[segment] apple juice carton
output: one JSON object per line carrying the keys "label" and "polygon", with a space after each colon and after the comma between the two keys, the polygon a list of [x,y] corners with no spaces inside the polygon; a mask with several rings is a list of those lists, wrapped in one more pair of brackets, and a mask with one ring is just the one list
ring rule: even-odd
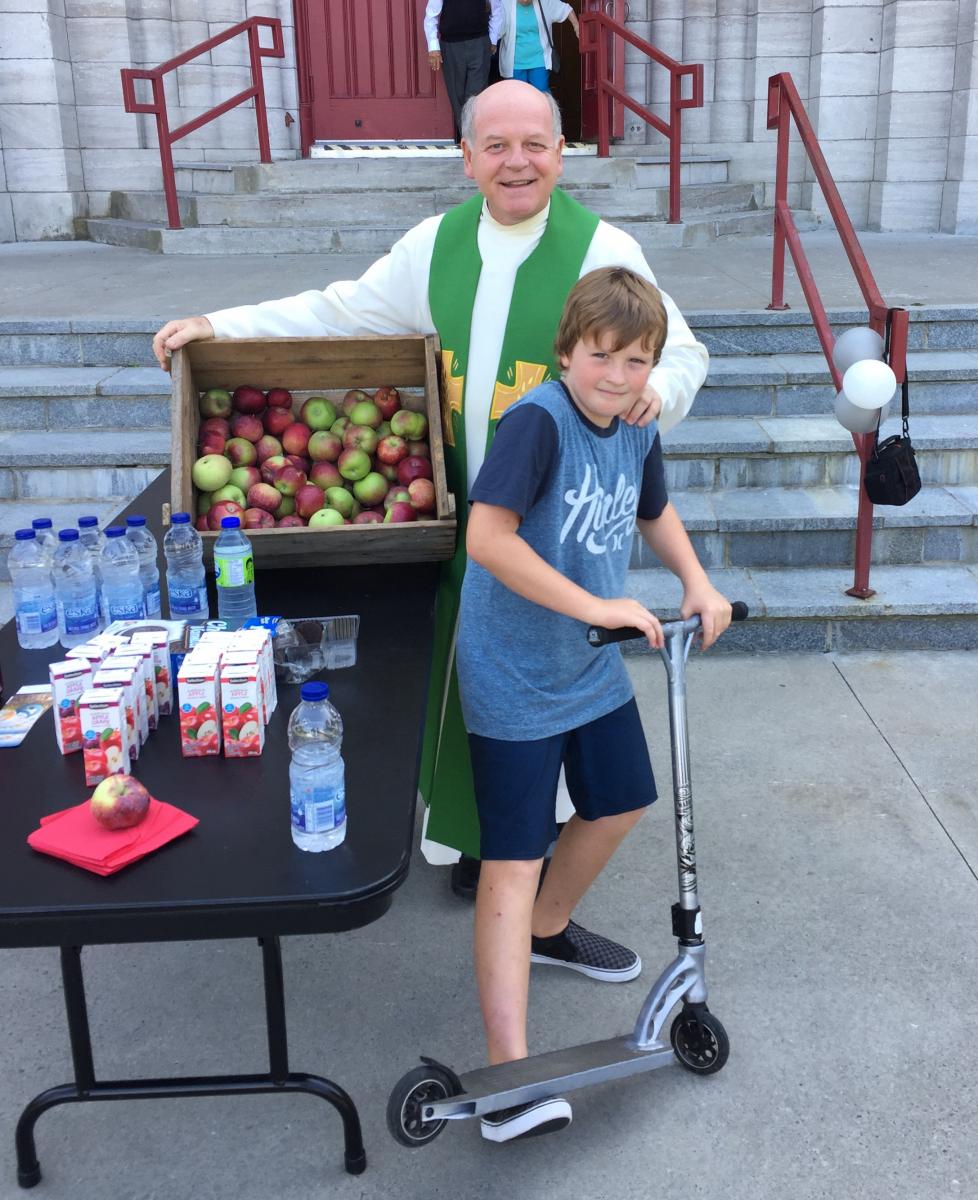
{"label": "apple juice carton", "polygon": [[155,660],[152,646],[134,644],[130,642],[125,648],[114,652],[109,661],[132,658],[142,660],[142,674],[145,693],[149,730],[153,731],[158,727],[159,711],[155,677]]}
{"label": "apple juice carton", "polygon": [[64,755],[80,751],[84,746],[78,712],[78,699],[92,686],[93,672],[91,664],[83,658],[74,658],[50,664],[49,671],[52,693],[56,738],[59,750]]}
{"label": "apple juice carton", "polygon": [[120,650],[116,650],[103,665],[115,668],[135,668],[137,679],[141,685],[137,689],[137,716],[139,725],[141,744],[145,744],[148,739],[151,728],[151,717],[152,707],[155,703],[155,687],[150,656]]}
{"label": "apple juice carton", "polygon": [[233,656],[229,655],[222,658],[220,685],[225,757],[259,757],[264,749],[265,729],[262,711],[261,684],[261,672],[256,657],[242,663],[229,661]]}
{"label": "apple juice carton", "polygon": [[272,638],[270,633],[266,628],[250,627],[236,632],[235,637],[235,648],[245,648],[257,651],[259,655],[259,660],[262,667],[266,691],[267,712],[268,718],[277,706],[277,689],[275,677]]}
{"label": "apple juice carton", "polygon": [[86,786],[94,786],[112,774],[128,774],[130,770],[127,735],[125,731],[125,698],[122,688],[98,688],[85,691],[79,699],[79,713],[84,742],[83,749]]}
{"label": "apple juice carton", "polygon": [[173,699],[170,664],[170,639],[166,631],[147,631],[133,633],[130,644],[134,646],[149,646],[153,653],[155,679],[159,716],[171,715]]}
{"label": "apple juice carton", "polygon": [[108,647],[91,642],[87,642],[74,647],[66,651],[65,659],[84,659],[92,664],[92,669],[96,670],[110,652]]}
{"label": "apple juice carton", "polygon": [[[257,676],[259,701],[258,710],[263,725],[267,724],[269,717],[263,671],[258,655],[248,650],[234,650],[223,654],[221,659],[222,707],[225,713],[227,712],[224,691],[224,678],[226,668],[242,669],[247,668],[253,668]],[[224,721],[226,734],[227,721],[225,717]]]}
{"label": "apple juice carton", "polygon": [[105,665],[95,672],[92,684],[93,689],[112,688],[122,690],[124,694],[125,728],[130,759],[134,761],[139,758],[141,743],[138,721],[138,690],[141,686],[141,679],[135,668],[116,668]]}
{"label": "apple juice carton", "polygon": [[197,659],[193,653],[186,657],[181,665],[177,680],[181,743],[181,751],[184,757],[196,757],[218,755],[221,749],[221,725],[219,668],[216,663]]}

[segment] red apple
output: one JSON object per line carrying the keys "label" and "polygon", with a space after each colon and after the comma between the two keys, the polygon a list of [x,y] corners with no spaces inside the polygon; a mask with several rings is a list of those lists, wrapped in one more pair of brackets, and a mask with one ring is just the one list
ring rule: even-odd
{"label": "red apple", "polygon": [[208,417],[199,424],[198,436],[202,437],[206,433],[214,432],[221,435],[225,441],[231,437],[231,430],[229,421],[222,417]]}
{"label": "red apple", "polygon": [[286,454],[287,462],[297,470],[302,472],[308,476],[311,466],[311,460],[305,457],[293,454]]}
{"label": "red apple", "polygon": [[406,486],[396,484],[389,488],[383,500],[383,506],[385,510],[389,510],[393,503],[397,502],[406,503],[410,503],[410,494]]}
{"label": "red apple", "polygon": [[343,479],[334,463],[330,462],[315,462],[312,467],[308,479],[323,491],[328,488],[336,486],[342,486]]}
{"label": "red apple", "polygon": [[384,519],[384,523],[405,523],[417,520],[417,514],[414,508],[411,504],[400,501],[396,501],[390,506]]}
{"label": "red apple", "polygon": [[408,440],[408,452],[410,456],[425,458],[430,458],[430,450],[428,442],[423,440],[413,441],[415,440]]}
{"label": "red apple", "polygon": [[232,401],[234,409],[240,413],[259,414],[263,412],[266,406],[265,394],[260,390],[251,386],[243,386],[236,389],[233,394]]}
{"label": "red apple", "polygon": [[304,455],[311,435],[311,430],[307,425],[300,422],[293,422],[282,432],[281,440],[284,451],[288,454]]}
{"label": "red apple", "polygon": [[97,786],[90,800],[90,808],[94,819],[106,829],[119,829],[132,827],[143,821],[149,809],[151,796],[148,791],[138,780],[128,775],[112,775]]}
{"label": "red apple", "polygon": [[402,460],[398,465],[398,481],[406,486],[413,480],[417,478],[431,479],[433,475],[432,465],[429,459],[414,456],[410,456]]}
{"label": "red apple", "polygon": [[374,403],[380,411],[384,421],[389,421],[393,415],[401,406],[399,394],[396,388],[392,386],[383,386],[376,391],[373,398]]}
{"label": "red apple", "polygon": [[232,399],[230,393],[223,389],[215,388],[205,392],[199,399],[199,411],[203,417],[218,417],[225,418],[230,416],[232,409]]}
{"label": "red apple", "polygon": [[279,407],[269,407],[262,418],[266,433],[277,438],[293,423],[294,418],[290,410]]}
{"label": "red apple", "polygon": [[408,487],[412,505],[420,513],[433,513],[436,508],[436,499],[434,485],[430,479],[419,477],[411,481]]}
{"label": "red apple", "polygon": [[257,456],[259,463],[263,464],[271,458],[279,456],[282,456],[282,446],[279,440],[270,434],[265,434],[256,445]]}
{"label": "red apple", "polygon": [[237,487],[246,494],[252,486],[261,482],[261,477],[260,472],[256,466],[241,466],[232,471],[229,483]]}
{"label": "red apple", "polygon": [[395,435],[389,435],[378,442],[376,453],[379,461],[386,464],[396,464],[409,455],[407,442],[402,438]]}
{"label": "red apple", "polygon": [[232,437],[244,438],[253,443],[257,443],[261,439],[265,432],[263,424],[259,417],[248,413],[238,413],[230,420]]}
{"label": "red apple", "polygon": [[247,529],[274,527],[276,523],[274,518],[271,512],[260,508],[249,507],[245,511],[242,526]]}
{"label": "red apple", "polygon": [[330,429],[337,417],[336,406],[324,396],[315,395],[308,398],[304,403],[300,411],[300,418],[311,431],[322,431]]}
{"label": "red apple", "polygon": [[195,523],[195,527],[198,532],[203,532],[210,531],[210,527],[207,515],[201,515],[196,518]]}
{"label": "red apple", "polygon": [[298,470],[291,465],[287,465],[279,470],[276,474],[272,485],[284,496],[295,497],[300,489],[307,481],[305,473]]}
{"label": "red apple", "polygon": [[397,465],[378,461],[377,466],[377,470],[391,483],[397,482]]}
{"label": "red apple", "polygon": [[391,417],[391,427],[392,433],[410,440],[416,441],[425,438],[427,431],[427,421],[424,414],[406,409],[400,409]]}
{"label": "red apple", "polygon": [[308,443],[307,452],[311,460],[335,462],[338,458],[343,448],[342,439],[330,431],[318,431],[313,433]]}
{"label": "red apple", "polygon": [[230,500],[224,500],[213,504],[207,515],[209,527],[212,531],[220,531],[222,518],[236,516],[243,520],[244,510],[242,505]]}
{"label": "red apple", "polygon": [[264,460],[261,464],[261,473],[263,482],[273,483],[275,476],[280,469],[290,464],[286,458],[282,455],[275,455]]}
{"label": "red apple", "polygon": [[324,506],[325,500],[323,491],[313,483],[305,483],[298,491],[295,496],[296,511],[299,516],[307,519]]}
{"label": "red apple", "polygon": [[251,441],[241,437],[232,437],[225,446],[225,453],[234,467],[244,467],[253,465],[259,459],[256,447]]}
{"label": "red apple", "polygon": [[266,398],[268,406],[272,408],[291,409],[293,401],[292,395],[288,390],[281,388],[273,388],[268,391]]}
{"label": "red apple", "polygon": [[257,483],[247,492],[247,503],[250,508],[258,508],[274,514],[281,502],[282,495],[275,487],[266,483]]}
{"label": "red apple", "polygon": [[343,414],[349,417],[352,410],[359,403],[372,401],[370,396],[361,389],[350,389],[345,394],[342,403],[342,408]]}
{"label": "red apple", "polygon": [[213,431],[203,435],[198,441],[197,450],[199,456],[214,455],[223,455],[226,441],[219,433]]}
{"label": "red apple", "polygon": [[357,525],[361,524],[384,523],[384,517],[379,513],[371,509],[366,509],[352,519],[352,523]]}
{"label": "red apple", "polygon": [[343,433],[343,444],[345,449],[353,449],[358,448],[363,450],[369,455],[374,453],[378,444],[378,437],[376,431],[368,426],[350,424]]}
{"label": "red apple", "polygon": [[278,528],[300,528],[305,526],[305,522],[301,517],[294,515],[285,515],[275,523]]}

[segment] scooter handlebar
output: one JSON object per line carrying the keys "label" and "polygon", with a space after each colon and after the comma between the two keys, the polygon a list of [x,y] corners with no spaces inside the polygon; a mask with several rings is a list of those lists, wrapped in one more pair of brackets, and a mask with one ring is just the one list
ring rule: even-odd
{"label": "scooter handlebar", "polygon": [[[646,637],[644,632],[634,627],[626,627],[613,629],[591,626],[587,633],[588,643],[596,648],[609,644]],[[662,624],[663,632],[666,637],[695,632],[700,628],[700,617],[696,615],[684,621],[677,621]],[[731,619],[735,622],[746,620],[750,614],[747,604],[742,601],[736,601],[731,604],[732,610]]]}

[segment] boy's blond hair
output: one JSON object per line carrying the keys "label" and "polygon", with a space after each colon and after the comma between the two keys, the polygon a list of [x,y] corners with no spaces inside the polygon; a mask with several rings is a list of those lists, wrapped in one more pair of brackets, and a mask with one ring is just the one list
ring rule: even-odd
{"label": "boy's blond hair", "polygon": [[658,289],[644,278],[624,267],[606,267],[593,270],[579,280],[568,296],[555,339],[555,350],[558,360],[570,357],[576,345],[585,337],[597,342],[610,333],[615,340],[611,350],[618,350],[636,341],[640,341],[645,351],[653,352],[653,364],[658,361],[667,332],[667,315]]}

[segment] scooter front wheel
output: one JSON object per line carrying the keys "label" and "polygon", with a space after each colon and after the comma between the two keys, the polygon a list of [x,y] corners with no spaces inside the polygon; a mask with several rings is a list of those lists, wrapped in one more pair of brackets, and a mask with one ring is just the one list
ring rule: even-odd
{"label": "scooter front wheel", "polygon": [[721,1022],[704,1006],[696,1010],[685,1008],[677,1015],[672,1024],[670,1034],[672,1047],[680,1063],[690,1071],[702,1075],[717,1073],[725,1064],[729,1054],[729,1040]]}
{"label": "scooter front wheel", "polygon": [[424,1104],[446,1099],[458,1093],[457,1082],[450,1072],[436,1066],[424,1065],[407,1072],[394,1087],[389,1097],[386,1114],[389,1131],[398,1142],[409,1148],[420,1148],[430,1143],[441,1133],[446,1124],[446,1120],[425,1121],[422,1114]]}

